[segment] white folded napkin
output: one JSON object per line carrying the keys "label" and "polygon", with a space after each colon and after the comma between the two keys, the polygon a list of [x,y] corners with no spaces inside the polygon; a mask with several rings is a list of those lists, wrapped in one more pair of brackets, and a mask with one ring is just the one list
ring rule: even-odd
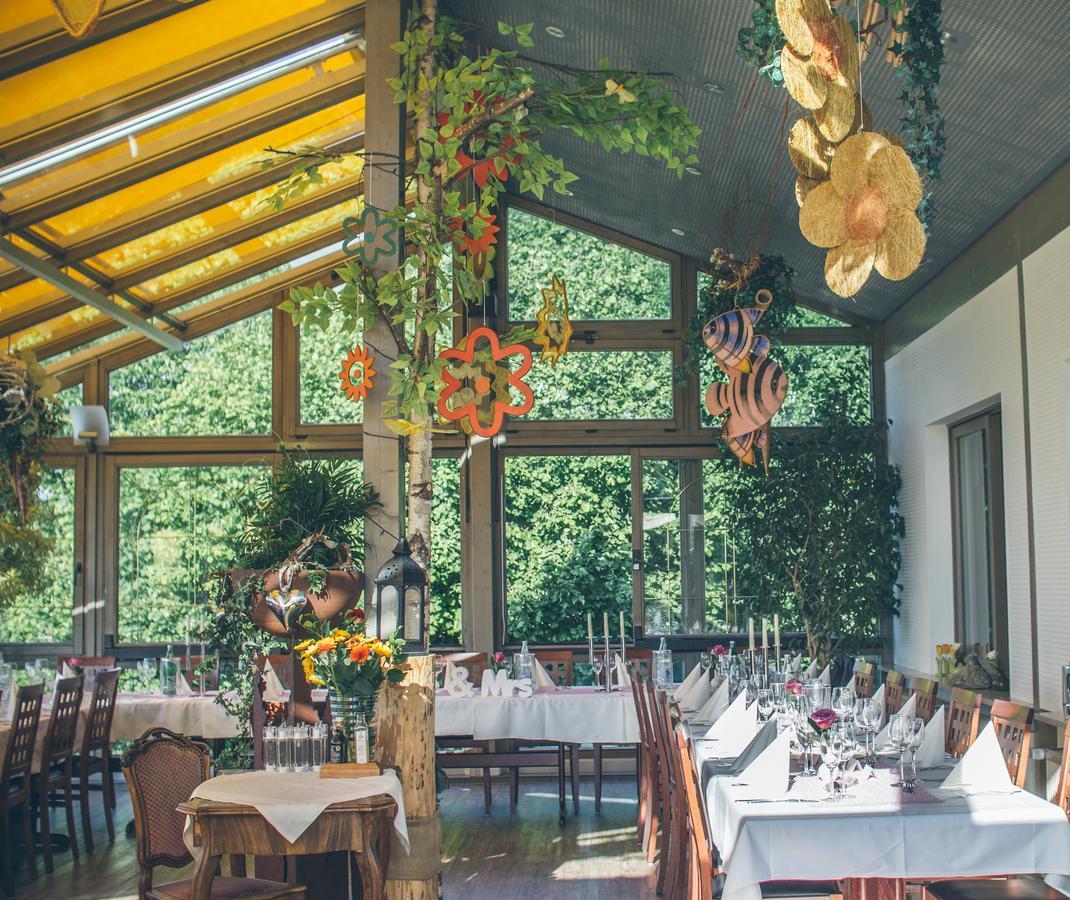
{"label": "white folded napkin", "polygon": [[770,719],[755,730],[751,738],[743,748],[731,766],[732,772],[739,774],[751,765],[777,738],[777,728],[775,720]]}
{"label": "white folded napkin", "polygon": [[930,721],[925,725],[922,743],[916,754],[916,763],[919,768],[929,768],[942,764],[945,752],[945,717],[944,706],[939,706]]}
{"label": "white folded napkin", "polygon": [[793,674],[798,674],[802,666],[802,654],[798,653],[788,664],[788,671]]}
{"label": "white folded napkin", "polygon": [[715,723],[722,717],[729,707],[729,682],[728,678],[722,678],[712,692],[710,697],[696,715],[695,720],[699,722]]}
{"label": "white folded napkin", "polygon": [[[888,746],[890,740],[890,728],[891,722],[890,717],[876,737],[874,746],[878,751]],[[916,695],[912,695],[903,705],[898,714],[906,716],[914,716],[916,708]]]}
{"label": "white folded napkin", "polygon": [[[774,739],[736,776],[735,781],[739,786],[739,797],[748,798],[775,799],[786,795],[789,784],[789,776],[791,737],[791,731],[787,729],[776,737],[775,724],[771,722],[766,727],[772,724]],[[765,734],[766,728],[763,728],[761,733]]]}
{"label": "white folded napkin", "polygon": [[972,793],[987,792],[1011,793],[1018,790],[1011,780],[993,724],[989,722],[940,787],[947,789],[954,789],[967,794]]}
{"label": "white folded napkin", "polygon": [[[817,660],[815,659],[811,661],[804,673],[804,678],[808,680],[814,679],[817,675]],[[801,659],[800,664],[801,666]]]}
{"label": "white folded napkin", "polygon": [[[290,691],[284,688],[270,661],[266,659],[263,675],[265,681],[262,698],[265,702],[276,703],[287,703],[290,699]],[[179,684],[184,683],[184,679],[179,672]],[[189,690],[188,683],[185,688]]]}
{"label": "white folded napkin", "polygon": [[556,686],[552,678],[538,658],[534,656],[533,661],[533,675],[532,679],[534,688],[539,692],[552,692],[556,690]]}
{"label": "white folded napkin", "polygon": [[615,678],[619,687],[624,688],[630,687],[631,683],[630,676],[625,663],[623,659],[619,653],[614,653],[614,660],[613,669]]}
{"label": "white folded napkin", "polygon": [[176,696],[185,697],[194,696],[195,693],[181,671],[177,673],[176,680]]}
{"label": "white folded napkin", "polygon": [[679,701],[681,708],[689,710],[697,710],[702,708],[709,699],[712,693],[712,687],[707,673],[703,672],[701,676],[692,687]]}
{"label": "white folded napkin", "polygon": [[718,741],[715,751],[717,757],[734,757],[739,755],[758,731],[757,714],[757,703],[752,703],[748,708],[745,693],[741,693],[722,716],[708,729],[705,738]]}
{"label": "white folded napkin", "polygon": [[827,685],[831,685],[830,665],[826,665],[818,677],[817,680],[823,684]]}
{"label": "white folded napkin", "polygon": [[677,702],[682,703],[683,699],[687,694],[703,676],[704,673],[701,664],[695,666],[680,685],[673,691],[672,696]]}

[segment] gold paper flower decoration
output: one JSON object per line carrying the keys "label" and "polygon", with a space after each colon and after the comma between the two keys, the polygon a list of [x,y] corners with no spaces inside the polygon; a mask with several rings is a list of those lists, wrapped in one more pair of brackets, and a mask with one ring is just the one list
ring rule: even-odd
{"label": "gold paper flower decoration", "polygon": [[847,18],[832,15],[827,0],[776,0],[777,17],[786,40],[781,55],[781,68],[786,89],[801,106],[814,111],[814,119],[822,135],[833,143],[840,141],[848,134],[856,113],[859,82],[859,53],[855,31]]}
{"label": "gold paper flower decoration", "polygon": [[570,318],[566,284],[554,274],[551,287],[542,289],[543,304],[536,314],[537,327],[534,342],[541,348],[540,359],[556,366],[556,362],[567,353],[573,330]]}
{"label": "gold paper flower decoration", "polygon": [[902,280],[911,274],[921,262],[926,242],[924,231],[914,211],[923,198],[921,181],[906,152],[883,135],[875,132],[861,132],[850,137],[837,147],[830,166],[830,178],[808,191],[800,211],[800,230],[812,244],[829,249],[825,266],[826,281],[833,292],[849,298],[860,290],[874,268],[888,280]]}

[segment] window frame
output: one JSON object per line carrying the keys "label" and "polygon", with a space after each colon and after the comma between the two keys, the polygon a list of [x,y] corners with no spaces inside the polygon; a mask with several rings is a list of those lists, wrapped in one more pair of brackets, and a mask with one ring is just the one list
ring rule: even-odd
{"label": "window frame", "polygon": [[989,501],[987,537],[990,629],[993,637],[993,649],[999,654],[1001,665],[1008,671],[1010,650],[1005,519],[1005,502],[1003,478],[1002,409],[998,405],[948,427],[952,561],[954,589],[954,628],[956,641],[965,646],[965,591],[964,587],[960,512],[961,482],[958,442],[961,438],[980,432],[984,434],[987,488]]}

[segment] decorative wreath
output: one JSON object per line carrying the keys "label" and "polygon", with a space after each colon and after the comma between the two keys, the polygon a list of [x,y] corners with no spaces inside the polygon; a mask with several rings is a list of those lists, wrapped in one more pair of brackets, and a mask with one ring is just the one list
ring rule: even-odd
{"label": "decorative wreath", "polygon": [[[359,403],[366,398],[369,390],[373,385],[373,380],[376,373],[373,366],[374,360],[363,346],[358,346],[349,352],[343,361],[339,377],[341,381],[341,389],[350,400]],[[360,373],[358,378],[354,378],[353,371],[359,365]]]}

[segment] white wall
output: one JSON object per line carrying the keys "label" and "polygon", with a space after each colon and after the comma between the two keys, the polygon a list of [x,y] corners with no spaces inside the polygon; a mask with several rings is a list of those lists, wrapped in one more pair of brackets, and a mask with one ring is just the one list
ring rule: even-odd
{"label": "white wall", "polygon": [[1067,480],[1070,469],[1070,261],[1070,230],[1065,230],[1023,261],[1033,480],[1040,699],[1042,708],[1057,709],[1062,699],[1057,675],[1062,665],[1070,661],[1070,485]]}
{"label": "white wall", "polygon": [[1024,700],[1032,697],[1029,602],[1029,575],[1026,534],[1025,461],[1017,277],[1012,270],[886,362],[887,411],[892,423],[889,438],[889,458],[902,468],[900,506],[906,522],[906,536],[902,544],[901,613],[895,625],[895,661],[902,667],[923,672],[935,670],[935,644],[954,640],[953,580],[948,426],[998,402],[1002,412],[1009,621],[1011,694]]}

